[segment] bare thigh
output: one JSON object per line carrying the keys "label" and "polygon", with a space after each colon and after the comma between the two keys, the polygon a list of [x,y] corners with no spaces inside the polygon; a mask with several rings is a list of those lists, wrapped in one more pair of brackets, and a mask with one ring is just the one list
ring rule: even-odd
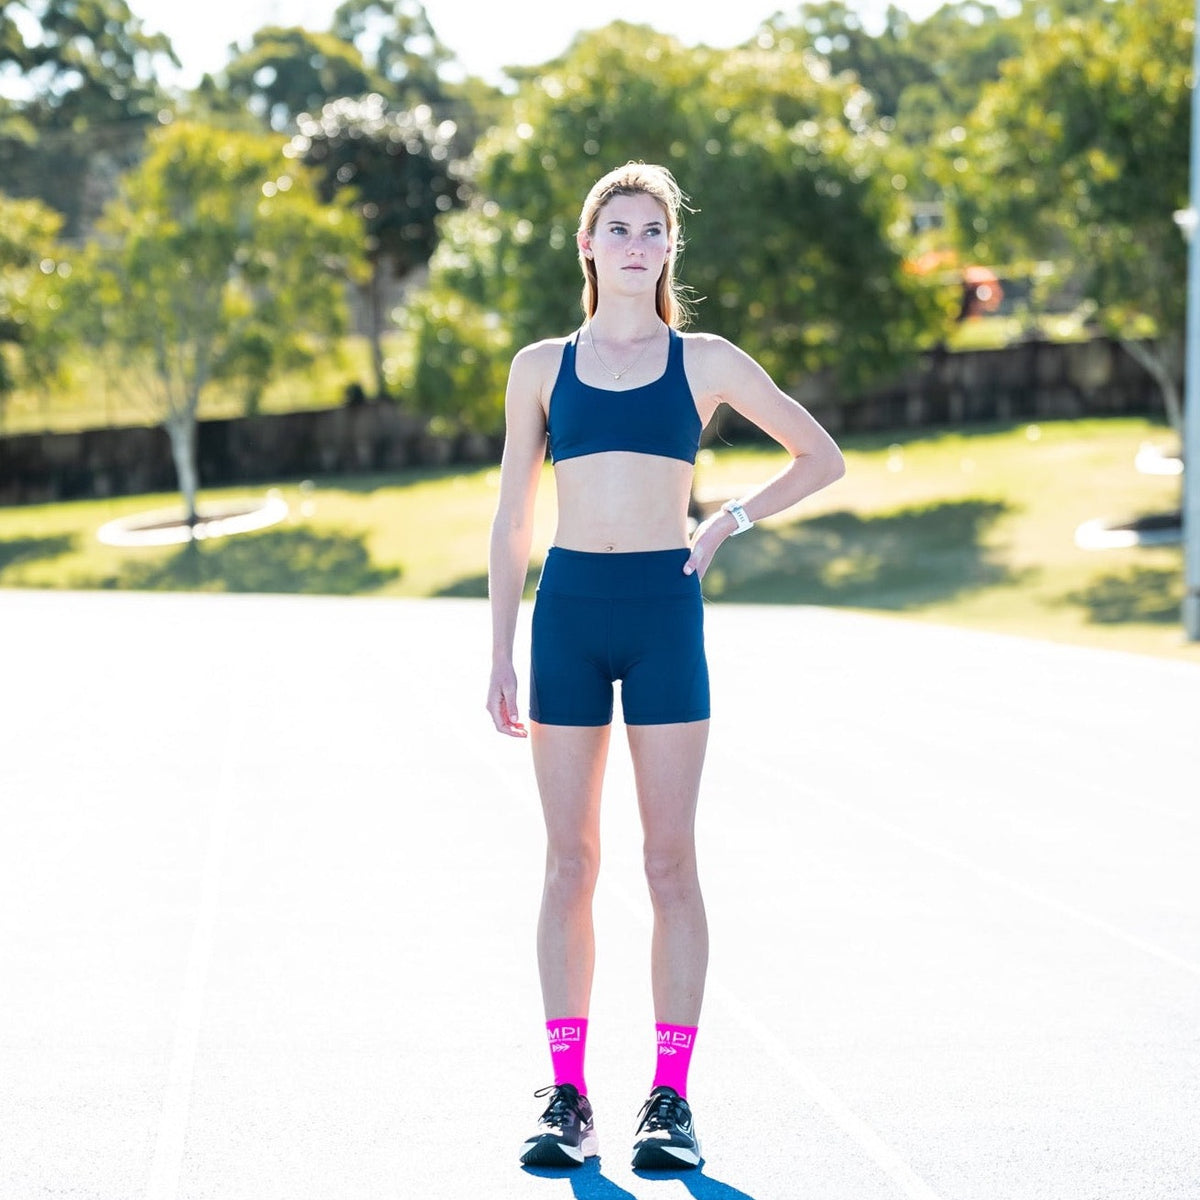
{"label": "bare thigh", "polygon": [[696,811],[710,723],[706,720],[676,724],[628,726],[627,732],[633,762],[647,855],[669,853],[693,846]]}
{"label": "bare thigh", "polygon": [[546,725],[531,721],[531,743],[535,773],[545,821],[549,854],[569,854],[585,846],[598,855],[600,796],[611,730],[610,726],[574,726]]}

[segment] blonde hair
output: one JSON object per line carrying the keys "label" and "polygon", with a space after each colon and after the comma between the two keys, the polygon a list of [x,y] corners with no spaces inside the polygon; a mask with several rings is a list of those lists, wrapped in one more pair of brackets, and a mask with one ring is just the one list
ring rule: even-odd
{"label": "blonde hair", "polygon": [[[680,328],[687,324],[690,315],[675,277],[675,262],[683,244],[679,210],[685,207],[684,196],[670,171],[663,166],[632,161],[609,172],[595,183],[587,195],[580,214],[579,232],[594,235],[602,208],[615,196],[649,195],[659,203],[666,215],[666,232],[671,249],[657,283],[656,294],[656,309],[660,318],[671,327]],[[594,316],[598,305],[598,283],[594,261],[583,254],[581,249],[579,259],[584,278],[580,305],[587,320]]]}

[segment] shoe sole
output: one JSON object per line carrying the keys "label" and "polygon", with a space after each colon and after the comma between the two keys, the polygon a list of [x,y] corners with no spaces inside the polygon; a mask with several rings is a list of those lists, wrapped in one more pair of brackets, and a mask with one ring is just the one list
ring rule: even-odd
{"label": "shoe sole", "polygon": [[594,1134],[584,1138],[579,1148],[562,1142],[552,1135],[546,1135],[528,1144],[520,1157],[521,1164],[527,1166],[550,1167],[577,1167],[582,1165],[587,1158],[595,1156],[598,1152],[598,1140]]}
{"label": "shoe sole", "polygon": [[699,1166],[701,1158],[698,1144],[694,1150],[683,1147],[668,1148],[657,1142],[652,1142],[635,1147],[632,1159],[632,1168],[644,1170],[690,1170]]}

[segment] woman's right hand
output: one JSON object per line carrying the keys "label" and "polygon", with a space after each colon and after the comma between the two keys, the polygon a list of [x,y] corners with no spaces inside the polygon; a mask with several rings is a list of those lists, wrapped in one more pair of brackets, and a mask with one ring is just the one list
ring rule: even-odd
{"label": "woman's right hand", "polygon": [[528,737],[528,729],[520,722],[517,701],[517,677],[511,662],[497,663],[493,668],[489,688],[486,707],[493,720],[497,731],[513,737],[522,738]]}
{"label": "woman's right hand", "polygon": [[727,512],[720,510],[710,516],[695,530],[691,542],[691,552],[683,567],[683,573],[689,575],[695,573],[702,578],[719,547],[730,534],[730,522],[736,529],[736,522]]}

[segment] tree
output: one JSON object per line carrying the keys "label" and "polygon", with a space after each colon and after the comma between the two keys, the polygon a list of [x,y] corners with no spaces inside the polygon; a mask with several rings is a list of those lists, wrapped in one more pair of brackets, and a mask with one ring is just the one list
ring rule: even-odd
{"label": "tree", "polygon": [[[267,26],[254,33],[249,49],[236,53],[225,70],[221,88],[229,98],[242,103],[275,131],[293,131],[299,114],[317,110],[327,101],[344,96],[359,96],[372,90],[377,81],[354,46],[330,33],[316,33],[300,27]],[[202,90],[209,90],[213,84],[202,81]]]}
{"label": "tree", "polygon": [[[900,248],[891,240],[899,193],[878,166],[882,145],[866,120],[870,98],[850,81],[834,79],[816,56],[769,40],[735,52],[692,49],[647,28],[620,23],[580,37],[561,59],[521,74],[511,120],[483,140],[475,155],[477,198],[469,210],[445,219],[428,291],[409,316],[417,354],[417,401],[428,411],[498,425],[504,351],[578,321],[579,274],[573,242],[578,210],[589,185],[603,172],[630,159],[662,162],[694,198],[685,233],[700,249],[682,257],[681,278],[693,287],[704,328],[736,340],[788,385],[807,372],[830,369],[849,382],[885,372],[902,361],[932,318],[926,300],[903,275]],[[490,353],[493,368],[483,397],[477,363]],[[462,373],[462,387],[446,384]]]}
{"label": "tree", "polygon": [[856,10],[844,0],[823,0],[802,5],[794,14],[776,14],[766,25],[776,44],[790,43],[789,48],[814,51],[825,59],[834,73],[851,72],[873,96],[877,113],[881,116],[895,116],[902,92],[912,83],[926,81],[932,76],[933,64],[919,56],[909,45],[912,22],[899,10],[889,4],[883,30],[877,35],[868,34]]}
{"label": "tree", "polygon": [[439,39],[420,0],[346,0],[335,11],[332,30],[336,36],[355,46],[374,70],[379,82],[378,89],[401,107],[426,103],[437,111],[439,103],[446,97],[439,71],[453,61],[454,55]]}
{"label": "tree", "polygon": [[[1171,214],[1186,205],[1192,12],[1190,0],[1149,0],[1143,5],[1103,5],[1091,16],[1069,18],[1035,31],[1022,55],[1006,63],[1000,81],[986,88],[968,122],[947,186],[965,243],[978,259],[996,261],[1020,252],[1053,258],[1083,279],[1101,321],[1157,380],[1171,424],[1182,427],[1181,383],[1186,253]],[[1147,319],[1155,338],[1145,340]]]}
{"label": "tree", "polygon": [[0,418],[9,392],[22,380],[44,379],[55,367],[61,332],[54,328],[61,302],[60,283],[69,272],[62,248],[56,240],[63,221],[59,215],[35,200],[12,201],[0,194]]}
{"label": "tree", "polygon": [[65,233],[78,236],[98,209],[92,197],[106,190],[107,179],[136,160],[146,128],[154,122],[167,101],[155,78],[156,61],[162,58],[178,63],[166,37],[146,34],[124,0],[27,0],[0,5],[0,68],[19,72],[30,95],[9,103],[0,123],[0,178],[8,194],[38,198],[65,214]]}
{"label": "tree", "polygon": [[380,92],[394,110],[428,105],[438,122],[448,119],[455,122],[457,151],[465,157],[481,135],[498,120],[506,102],[502,91],[478,78],[465,76],[452,50],[441,41],[420,0],[345,0],[334,13],[332,32],[356,48],[376,79],[370,90]]}
{"label": "tree", "polygon": [[1003,15],[994,4],[968,0],[945,4],[923,21],[906,23],[900,44],[911,61],[921,64],[921,69],[902,89],[895,112],[897,135],[918,156],[929,153],[931,139],[961,124],[976,103],[983,87],[999,78],[1002,64],[1022,52],[1027,36],[1028,18]]}
{"label": "tree", "polygon": [[124,0],[8,0],[0,9],[0,68],[13,67],[20,71],[32,93],[26,105],[29,114],[50,118],[60,128],[68,128],[80,118],[89,123],[153,117],[163,98],[153,72],[156,58],[165,57],[178,65],[166,36],[146,34]]}
{"label": "tree", "polygon": [[167,431],[189,523],[195,524],[198,482],[195,436],[198,407],[205,389],[214,379],[250,376],[252,383],[276,365],[309,360],[345,328],[344,279],[355,263],[362,235],[353,216],[340,206],[322,206],[304,167],[283,160],[279,139],[178,122],[156,133],[145,161],[125,180],[119,198],[109,207],[83,269],[73,311],[97,343],[112,348],[135,377]]}
{"label": "tree", "polygon": [[352,196],[367,232],[366,255],[372,270],[365,290],[371,317],[371,336],[376,395],[386,395],[382,337],[389,315],[382,310],[386,272],[403,279],[426,264],[437,243],[437,218],[464,203],[467,191],[456,156],[456,124],[450,120],[437,121],[427,104],[408,109],[393,109],[383,97],[375,93],[360,100],[346,98],[325,105],[317,115],[301,115],[298,132],[284,152],[315,169],[322,197],[328,201],[340,195]]}
{"label": "tree", "polygon": [[[1072,16],[1105,19],[1116,10],[1112,0],[1032,0],[1002,5],[992,0],[950,0],[919,22],[889,3],[881,30],[869,34],[854,6],[845,0],[811,0],[792,12],[775,15],[764,28],[764,35],[821,55],[836,75],[848,71],[871,96],[879,127],[891,136],[890,166],[908,179],[907,193],[930,202],[940,196],[941,158],[939,140],[959,126],[974,107],[984,86],[999,79],[1001,64],[1022,53],[1027,42]],[[957,147],[947,146],[951,158],[959,157]]]}

